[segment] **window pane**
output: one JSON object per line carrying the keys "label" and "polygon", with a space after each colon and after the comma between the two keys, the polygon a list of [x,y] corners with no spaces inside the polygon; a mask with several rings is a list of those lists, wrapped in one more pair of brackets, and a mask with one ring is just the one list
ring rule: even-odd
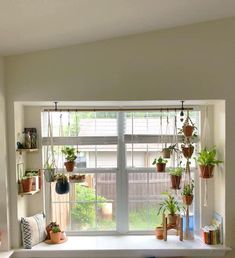
{"label": "window pane", "polygon": [[[115,145],[82,145],[78,146],[74,145],[69,147],[74,147],[76,151],[77,158],[75,161],[75,168],[74,172],[76,172],[76,167],[79,168],[113,168],[117,167],[117,146]],[[64,165],[65,159],[64,153],[63,155],[62,153],[62,149],[66,146],[55,146],[53,147],[56,166],[57,168],[66,170],[65,169]],[[44,145],[43,149],[44,157],[44,164],[46,161],[47,153],[47,149]],[[49,157],[51,157],[51,149],[49,149]]]}
{"label": "window pane", "polygon": [[86,183],[70,183],[70,190],[69,194],[63,195],[58,195],[55,191],[55,183],[51,183],[52,203],[52,220],[58,222],[66,230],[78,231],[97,230],[116,230],[116,220],[115,216],[116,206],[116,177],[115,173],[97,173],[95,174],[86,174]]}
{"label": "window pane", "polygon": [[[117,136],[117,112],[50,112],[50,123],[53,129],[53,137],[64,136]],[[43,131],[42,136],[47,138],[48,134],[48,112],[42,112]]]}

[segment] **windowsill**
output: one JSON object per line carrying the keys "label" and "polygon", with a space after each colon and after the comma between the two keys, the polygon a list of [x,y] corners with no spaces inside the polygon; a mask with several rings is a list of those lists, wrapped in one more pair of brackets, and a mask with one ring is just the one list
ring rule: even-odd
{"label": "windowsill", "polygon": [[145,235],[143,236],[69,236],[68,241],[62,244],[50,245],[45,243],[41,243],[35,246],[31,250],[23,249],[15,250],[13,257],[19,258],[42,257],[54,257],[58,258],[67,257],[134,257],[163,256],[205,256],[224,256],[231,248],[220,245],[213,246],[204,244],[200,239],[192,240],[194,241],[185,240],[181,242],[177,236],[169,236],[167,241],[157,240],[154,235]]}

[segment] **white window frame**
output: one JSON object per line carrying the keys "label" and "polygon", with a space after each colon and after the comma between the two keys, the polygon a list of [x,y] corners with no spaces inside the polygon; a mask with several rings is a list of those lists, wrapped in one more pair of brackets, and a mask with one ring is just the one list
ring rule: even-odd
{"label": "white window frame", "polygon": [[[117,114],[117,136],[97,136],[63,137],[53,137],[53,144],[56,145],[111,145],[117,144],[117,168],[77,168],[76,171],[86,173],[116,173],[116,207],[118,207],[116,210],[116,231],[66,231],[70,235],[105,235],[128,234],[152,234],[154,230],[135,230],[129,231],[129,214],[128,191],[128,173],[133,171],[140,173],[143,169],[145,173],[156,171],[152,168],[127,168],[126,163],[126,143],[152,143],[156,142],[161,143],[165,142],[164,138],[160,135],[130,135],[124,133],[125,123],[125,112],[120,110]],[[47,216],[47,223],[51,222],[51,190],[50,183],[45,183],[45,194],[44,199],[45,209]],[[194,228],[199,232],[199,225],[198,220],[200,220],[199,197],[199,190],[196,190],[195,195],[194,213],[195,225],[198,225],[198,229]],[[42,137],[42,146],[46,146],[49,141],[48,137]],[[199,182],[197,177],[195,177],[195,189],[198,189]],[[198,107],[194,108],[195,111],[201,111]],[[166,136],[168,140],[174,136]],[[179,142],[182,136],[178,136]],[[192,173],[196,171],[196,169],[192,169]]]}

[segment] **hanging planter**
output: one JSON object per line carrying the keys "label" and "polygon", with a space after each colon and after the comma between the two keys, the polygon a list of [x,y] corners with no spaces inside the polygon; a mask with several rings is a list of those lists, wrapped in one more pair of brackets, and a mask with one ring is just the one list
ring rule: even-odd
{"label": "hanging planter", "polygon": [[170,158],[171,154],[171,150],[168,148],[163,148],[162,153],[163,158]]}
{"label": "hanging planter", "polygon": [[196,128],[194,124],[190,118],[188,114],[188,116],[186,118],[182,128],[182,131],[185,137],[188,138],[192,137],[193,135],[193,133]]}
{"label": "hanging planter", "polygon": [[55,180],[54,176],[55,178],[55,169],[53,168],[46,168],[48,169],[44,169],[44,174],[46,182],[54,182]]}
{"label": "hanging planter", "polygon": [[202,178],[206,178],[204,179],[211,178],[212,178],[214,173],[213,174],[214,170],[214,165],[199,165],[199,173],[200,171],[199,176]]}
{"label": "hanging planter", "polygon": [[68,162],[64,162],[64,164],[66,168],[67,172],[72,172],[73,171],[75,166],[75,162],[73,161],[66,161]]}
{"label": "hanging planter", "polygon": [[194,146],[191,144],[187,144],[189,145],[181,145],[182,151],[183,154],[186,159],[187,159],[191,158],[194,151]]}
{"label": "hanging planter", "polygon": [[170,158],[171,154],[175,151],[177,154],[178,150],[176,146],[176,144],[172,144],[174,145],[171,145],[168,147],[163,148],[162,150],[162,154],[163,158]]}
{"label": "hanging planter", "polygon": [[179,166],[179,167],[169,169],[169,173],[171,178],[171,188],[175,190],[179,190],[181,187],[180,188],[181,179],[183,171],[183,168]]}
{"label": "hanging planter", "polygon": [[152,165],[156,165],[156,168],[157,172],[165,172],[165,171],[167,160],[165,160],[161,157],[157,158],[159,159],[155,158],[154,160],[152,164]]}
{"label": "hanging planter", "polygon": [[64,163],[65,167],[66,167],[67,172],[72,172],[74,169],[75,165],[75,161],[77,157],[75,154],[75,149],[71,147],[67,147],[63,149],[62,148],[62,153],[67,156],[66,157],[67,162]]}
{"label": "hanging planter", "polygon": [[172,184],[171,188],[177,190],[178,190],[182,187],[180,187],[181,180],[181,176],[171,175],[171,186]]}
{"label": "hanging planter", "polygon": [[190,206],[192,204],[194,195],[193,196],[194,182],[193,180],[192,182],[184,185],[182,193],[182,199],[184,204],[188,206]]}
{"label": "hanging planter", "polygon": [[199,166],[200,173],[199,176],[206,179],[208,178],[212,178],[215,165],[217,165],[221,163],[223,163],[223,161],[219,160],[216,159],[216,151],[215,147],[209,149],[205,147],[199,154],[198,152],[198,157],[194,159],[198,162]]}
{"label": "hanging planter", "polygon": [[55,188],[56,193],[61,194],[65,194],[69,193],[70,187],[67,177],[63,174],[60,174],[56,175],[56,180],[57,180]]}

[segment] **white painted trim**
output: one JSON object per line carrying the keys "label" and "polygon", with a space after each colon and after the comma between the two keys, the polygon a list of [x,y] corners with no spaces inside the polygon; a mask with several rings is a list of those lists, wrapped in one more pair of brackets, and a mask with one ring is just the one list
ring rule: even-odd
{"label": "white painted trim", "polygon": [[157,240],[154,235],[144,236],[136,236],[85,236],[68,237],[68,241],[59,245],[49,245],[43,242],[34,246],[31,250],[21,249],[15,251],[12,257],[15,258],[34,258],[38,257],[42,258],[44,257],[48,258],[83,257],[93,257],[97,258],[106,257],[137,257],[135,258],[153,256],[157,257],[184,256],[197,256],[206,257],[223,256],[232,249],[223,245],[212,246],[204,244],[200,239],[179,241],[178,236],[169,236],[167,241]]}

